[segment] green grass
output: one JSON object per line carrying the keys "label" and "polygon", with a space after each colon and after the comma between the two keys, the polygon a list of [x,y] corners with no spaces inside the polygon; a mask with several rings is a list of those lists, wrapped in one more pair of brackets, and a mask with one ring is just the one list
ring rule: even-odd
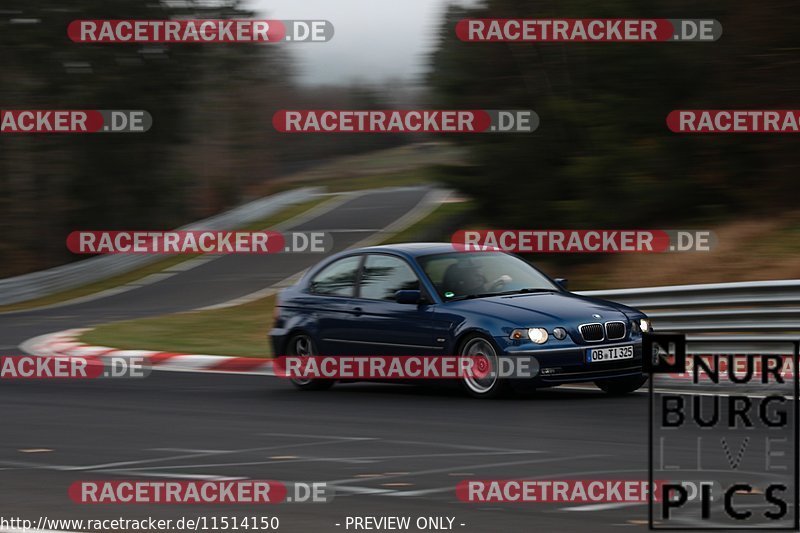
{"label": "green grass", "polygon": [[[274,295],[242,305],[221,309],[187,312],[116,322],[102,325],[84,334],[80,341],[94,345],[111,346],[123,349],[144,349],[182,353],[224,355],[247,357],[266,357],[271,355],[267,334],[271,324],[275,299]],[[423,231],[445,224],[449,217],[463,214],[473,207],[470,202],[444,203],[418,222],[384,241],[383,244],[412,240]]]}
{"label": "green grass", "polygon": [[162,316],[116,322],[100,326],[87,332],[81,337],[81,341],[92,345],[109,346],[124,349],[143,349],[182,353],[238,356],[245,357],[270,357],[271,353],[267,335],[271,325],[275,299],[274,295],[247,304],[221,309],[179,313]]}
{"label": "green grass", "polygon": [[[158,261],[132,271],[92,283],[43,297],[12,304],[0,306],[0,312],[5,312],[29,309],[66,302],[78,298],[94,294],[140,280],[150,275],[167,270],[185,261],[195,258],[198,254],[167,256]],[[319,197],[314,199],[288,207],[272,215],[256,221],[239,229],[254,231],[272,227],[297,216],[331,199],[331,197]]]}

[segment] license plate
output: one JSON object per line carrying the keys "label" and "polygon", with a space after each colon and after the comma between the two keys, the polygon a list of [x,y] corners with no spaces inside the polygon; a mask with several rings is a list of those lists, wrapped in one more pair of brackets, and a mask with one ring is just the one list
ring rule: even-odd
{"label": "license plate", "polygon": [[626,346],[622,346],[602,348],[593,348],[587,350],[587,362],[591,363],[596,362],[603,362],[627,359],[632,359],[634,355],[632,344]]}

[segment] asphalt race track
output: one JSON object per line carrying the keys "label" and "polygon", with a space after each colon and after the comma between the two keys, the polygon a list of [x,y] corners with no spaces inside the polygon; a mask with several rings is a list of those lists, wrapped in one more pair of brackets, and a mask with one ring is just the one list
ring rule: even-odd
{"label": "asphalt race track", "polygon": [[[0,455],[3,516],[85,518],[155,516],[170,518],[208,514],[276,514],[284,531],[337,531],[347,515],[454,516],[461,531],[492,531],[501,522],[505,531],[526,530],[533,522],[548,531],[576,531],[586,527],[589,519],[595,530],[646,518],[646,506],[614,508],[604,511],[567,511],[568,504],[511,504],[478,506],[457,501],[453,487],[463,478],[565,477],[575,472],[594,472],[637,479],[646,477],[647,396],[611,399],[598,392],[558,391],[540,393],[537,398],[489,402],[471,400],[450,389],[428,389],[399,385],[343,385],[322,393],[299,393],[280,380],[251,376],[157,372],[142,381],[47,384],[3,384],[0,423],[4,429]],[[76,505],[67,498],[66,489],[75,480],[105,479],[111,476],[124,480],[136,477],[217,479],[231,477],[293,481],[336,481],[336,495],[332,503],[284,504],[266,508],[238,507]],[[53,449],[45,453],[21,453],[19,449]]]}
{"label": "asphalt race track", "polygon": [[[206,516],[279,516],[281,531],[344,531],[347,516],[451,517],[456,531],[609,531],[646,529],[647,506],[639,504],[474,504],[457,501],[454,488],[461,479],[578,478],[646,479],[648,464],[648,401],[644,392],[621,398],[609,397],[594,388],[554,389],[526,397],[495,401],[472,401],[451,388],[371,384],[338,385],[326,392],[299,392],[280,379],[246,375],[155,372],[146,379],[73,382],[0,382],[0,516],[28,518],[172,518]],[[252,293],[315,263],[319,256],[290,254],[273,256],[227,256],[151,285],[104,299],[51,309],[0,315],[0,344],[3,354],[14,354],[17,343],[36,335],[68,328],[211,305]],[[328,482],[337,491],[333,503],[285,503],[274,506],[122,505],[77,505],[68,498],[67,487],[77,480],[135,479],[268,479],[286,482]],[[361,195],[303,224],[296,230],[333,230],[337,250],[350,246],[405,214],[426,195],[423,189]]]}

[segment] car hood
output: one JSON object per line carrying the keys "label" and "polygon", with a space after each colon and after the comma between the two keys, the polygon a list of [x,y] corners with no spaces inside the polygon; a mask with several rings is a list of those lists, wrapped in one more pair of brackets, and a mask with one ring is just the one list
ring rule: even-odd
{"label": "car hood", "polygon": [[[599,321],[622,320],[642,314],[623,305],[601,300],[583,297],[569,293],[554,293],[539,293],[485,297],[461,302],[465,308],[481,313],[511,321],[522,327],[549,324],[556,322],[566,324],[580,324]],[[601,318],[592,317],[597,313]]]}

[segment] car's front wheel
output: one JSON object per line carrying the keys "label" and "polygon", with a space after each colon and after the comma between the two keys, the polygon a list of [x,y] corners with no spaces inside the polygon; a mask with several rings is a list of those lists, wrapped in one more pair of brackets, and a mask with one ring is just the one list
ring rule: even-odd
{"label": "car's front wheel", "polygon": [[646,376],[632,376],[634,377],[617,378],[599,381],[594,383],[602,390],[611,395],[623,395],[631,393],[639,389],[646,381]]}
{"label": "car's front wheel", "polygon": [[467,393],[476,398],[495,398],[506,394],[509,390],[508,382],[498,376],[500,368],[499,357],[492,343],[483,336],[476,335],[466,339],[462,344],[459,355],[476,358],[478,373],[471,373],[462,377],[461,382]]}
{"label": "car's front wheel", "polygon": [[[287,355],[292,356],[307,357],[312,356],[317,354],[315,344],[312,338],[306,334],[297,334],[289,340],[287,348]],[[334,380],[290,378],[292,383],[298,388],[304,390],[324,390],[333,386]]]}

